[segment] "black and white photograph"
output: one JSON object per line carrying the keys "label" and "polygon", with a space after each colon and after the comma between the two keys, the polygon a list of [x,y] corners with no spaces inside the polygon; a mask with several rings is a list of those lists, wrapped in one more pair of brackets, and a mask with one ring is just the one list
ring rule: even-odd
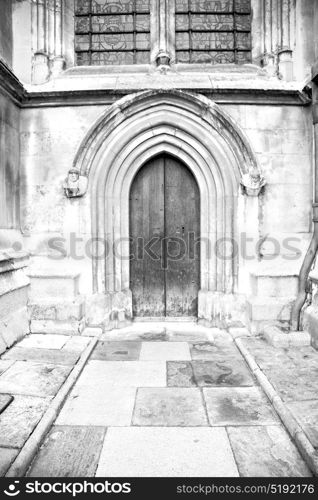
{"label": "black and white photograph", "polygon": [[112,495],[120,498],[183,497],[296,496],[314,498],[318,488],[318,0],[0,0],[0,497],[59,495],[78,498]]}

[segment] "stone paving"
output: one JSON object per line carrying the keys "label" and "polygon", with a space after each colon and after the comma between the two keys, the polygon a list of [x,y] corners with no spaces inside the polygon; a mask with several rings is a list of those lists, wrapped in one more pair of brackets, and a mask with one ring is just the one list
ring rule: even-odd
{"label": "stone paving", "polygon": [[[208,329],[191,323],[136,324],[131,327],[105,333],[101,337],[51,429],[45,438],[28,472],[31,477],[60,476],[88,477],[93,476],[190,476],[205,477],[270,476],[274,477],[311,476],[310,472],[265,395],[250,371],[237,347],[228,333],[217,329]],[[27,337],[1,357],[0,365],[0,473],[5,473],[61,386],[90,340],[87,336],[75,337],[36,334]],[[315,419],[308,416],[308,411],[317,416],[318,408],[312,398],[318,391],[309,384],[310,375],[318,366],[318,353],[312,349],[304,348],[296,352],[273,348],[259,339],[250,338],[244,340],[289,405],[294,405],[294,411],[312,439],[317,439],[318,434]],[[294,368],[302,372],[300,399],[294,399],[298,377],[287,377]],[[303,396],[305,405],[299,404]]]}

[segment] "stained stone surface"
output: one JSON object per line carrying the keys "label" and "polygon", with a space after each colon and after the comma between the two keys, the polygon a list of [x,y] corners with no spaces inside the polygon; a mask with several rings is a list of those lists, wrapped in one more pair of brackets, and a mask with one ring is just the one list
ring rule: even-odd
{"label": "stained stone surface", "polygon": [[67,400],[57,419],[56,423],[60,425],[81,425],[104,426],[127,426],[131,425],[133,411],[136,393],[136,389],[131,387],[120,387],[102,386],[96,381],[92,387],[82,386],[76,385]]}
{"label": "stained stone surface", "polygon": [[97,383],[103,387],[107,387],[111,386],[118,387],[162,387],[166,386],[166,363],[163,361],[106,361],[98,361],[93,360],[88,362],[81,375],[77,383],[80,386],[94,387]]}
{"label": "stained stone surface", "polygon": [[13,400],[13,396],[5,394],[0,394],[0,415],[6,409]]}
{"label": "stained stone surface", "polygon": [[137,341],[121,341],[117,342],[113,341],[101,341],[97,343],[97,344],[90,358],[92,360],[114,360],[112,361],[120,360],[118,361],[138,360],[140,352],[141,346],[141,342]]}
{"label": "stained stone surface", "polygon": [[19,347],[32,348],[57,349],[61,349],[71,337],[63,335],[45,334],[31,334],[23,339],[22,341],[17,344]]}
{"label": "stained stone surface", "polygon": [[204,342],[208,341],[208,337],[207,333],[203,332],[194,332],[196,331],[189,332],[179,331],[167,330],[167,334],[169,339],[169,341],[178,342],[178,341],[185,342]]}
{"label": "stained stone surface", "polygon": [[35,363],[34,362],[16,361],[0,378],[0,392],[12,394],[31,395],[42,397],[54,396],[67,377],[72,368],[73,367],[59,365]]}
{"label": "stained stone surface", "polygon": [[210,425],[228,426],[226,425],[269,425],[278,424],[279,420],[268,400],[260,388],[256,387],[241,387],[237,388],[204,388],[203,393],[206,404]]}
{"label": "stained stone surface", "polygon": [[153,342],[160,341],[168,341],[169,337],[166,332],[166,328],[162,327],[155,328],[155,327],[150,328],[146,326],[143,326],[139,325],[112,331],[106,332],[101,336],[100,340],[113,341],[149,341]]}
{"label": "stained stone surface", "polygon": [[43,398],[26,396],[15,396],[14,400],[0,416],[0,446],[11,447],[22,447],[24,443],[38,422],[49,405],[51,399],[47,398]]}
{"label": "stained stone surface", "polygon": [[74,336],[70,338],[62,348],[62,352],[67,351],[75,352],[79,352],[81,353],[87,346],[91,339],[89,337],[81,336]]}
{"label": "stained stone surface", "polygon": [[285,368],[294,369],[303,369],[304,367],[308,367],[308,369],[314,368],[318,368],[318,354],[316,350],[311,347],[283,348],[274,347],[268,344],[265,340],[261,339],[247,338],[249,339],[242,339],[244,344],[252,354],[261,369],[270,369],[284,365]]}
{"label": "stained stone surface", "polygon": [[0,362],[0,376],[9,368],[13,365],[14,361],[12,360],[5,360],[1,359]]}
{"label": "stained stone surface", "polygon": [[282,364],[282,365],[263,371],[282,399],[287,402],[311,400],[312,399],[318,399],[318,385],[312,382],[318,379],[318,368],[314,367],[309,368],[304,366],[296,370],[295,368],[289,368]]}
{"label": "stained stone surface", "polygon": [[303,401],[298,401],[287,405],[300,424],[307,435],[310,441],[315,448],[318,448],[318,398],[317,400]]}
{"label": "stained stone surface", "polygon": [[75,365],[79,357],[79,353],[75,352],[71,352],[54,349],[36,348],[14,347],[3,356],[3,359],[7,359],[25,361],[30,361],[48,364],[71,365]]}
{"label": "stained stone surface", "polygon": [[310,471],[284,429],[280,426],[263,426],[259,427],[228,427],[228,433],[238,468],[241,476],[246,477],[311,477]]}
{"label": "stained stone surface", "polygon": [[93,477],[97,468],[99,458],[102,447],[106,429],[102,427],[72,427],[54,426],[49,433],[30,469],[27,476],[32,477]]}
{"label": "stained stone surface", "polygon": [[244,361],[231,358],[226,361],[205,361],[207,360],[188,362],[167,362],[168,377],[168,381],[167,385],[171,387],[189,387],[198,386],[202,387],[209,386],[250,386],[255,385],[255,381]]}
{"label": "stained stone surface", "polygon": [[155,343],[151,342],[143,342],[141,347],[140,358],[141,361],[156,360],[191,360],[189,346],[187,342],[159,342]]}
{"label": "stained stone surface", "polygon": [[194,360],[226,360],[231,357],[234,357],[238,359],[242,359],[242,356],[236,346],[234,342],[195,342],[190,345],[191,357]]}
{"label": "stained stone surface", "polygon": [[167,362],[167,383],[168,387],[197,387],[196,381],[194,376],[192,364],[189,362],[176,361],[178,362]]}
{"label": "stained stone surface", "polygon": [[10,448],[1,448],[0,446],[0,477],[3,477],[16,457],[19,452],[19,450],[18,449]]}
{"label": "stained stone surface", "polygon": [[142,426],[204,426],[209,424],[206,416],[201,393],[199,389],[187,388],[160,388],[156,389],[142,388],[138,388],[133,419],[133,425]]}
{"label": "stained stone surface", "polygon": [[107,432],[96,475],[98,477],[238,477],[238,472],[225,429],[199,428],[153,428],[131,427],[129,428],[109,428]]}

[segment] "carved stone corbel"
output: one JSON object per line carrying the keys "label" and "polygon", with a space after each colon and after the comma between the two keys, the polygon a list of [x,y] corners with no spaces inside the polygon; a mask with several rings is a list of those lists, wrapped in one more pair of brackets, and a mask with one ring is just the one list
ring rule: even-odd
{"label": "carved stone corbel", "polygon": [[242,176],[241,185],[243,194],[253,197],[259,196],[262,190],[266,184],[265,178],[260,174],[258,170],[251,168],[248,173]]}
{"label": "carved stone corbel", "polygon": [[68,175],[63,184],[64,193],[66,197],[70,198],[74,198],[81,197],[86,193],[88,184],[88,179],[86,176],[80,175],[79,171],[75,169],[69,169]]}

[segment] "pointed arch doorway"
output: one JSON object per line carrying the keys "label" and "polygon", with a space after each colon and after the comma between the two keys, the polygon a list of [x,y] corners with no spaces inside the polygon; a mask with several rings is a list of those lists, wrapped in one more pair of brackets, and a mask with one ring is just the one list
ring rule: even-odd
{"label": "pointed arch doorway", "polygon": [[130,288],[132,292],[133,313],[135,317],[190,317],[197,316],[198,304],[198,294],[200,287],[200,197],[198,185],[192,173],[186,165],[172,156],[163,154],[151,159],[138,171],[131,185],[129,201],[130,236]]}

